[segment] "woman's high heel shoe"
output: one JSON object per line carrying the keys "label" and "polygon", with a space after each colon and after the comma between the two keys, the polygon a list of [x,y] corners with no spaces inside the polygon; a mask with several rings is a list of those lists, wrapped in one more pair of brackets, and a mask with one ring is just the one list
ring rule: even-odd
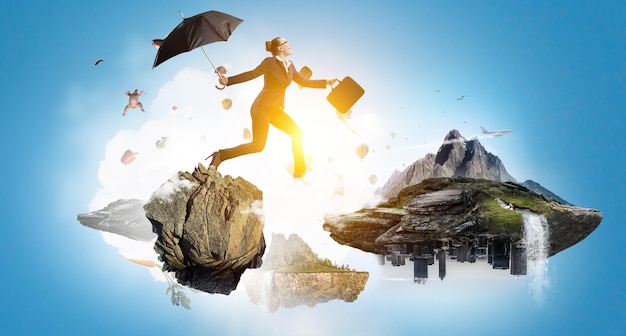
{"label": "woman's high heel shoe", "polygon": [[302,179],[307,173],[311,171],[311,167],[309,165],[305,164],[297,164],[299,165],[294,165],[294,171],[293,173],[294,179]]}
{"label": "woman's high heel shoe", "polygon": [[293,179],[294,177],[294,186],[298,185],[297,184],[297,181],[300,181],[300,183],[306,186],[310,185],[313,181],[309,173],[311,170],[311,168],[307,166],[303,172],[302,170],[294,172]]}
{"label": "woman's high heel shoe", "polygon": [[294,164],[294,170],[293,175],[295,179],[301,178],[307,171],[305,163],[300,165],[296,164],[295,166]]}
{"label": "woman's high heel shoe", "polygon": [[214,166],[216,170],[220,164],[222,161],[220,157],[220,153],[219,151],[215,151],[204,160],[207,160],[212,157],[211,164],[210,162],[209,166]]}

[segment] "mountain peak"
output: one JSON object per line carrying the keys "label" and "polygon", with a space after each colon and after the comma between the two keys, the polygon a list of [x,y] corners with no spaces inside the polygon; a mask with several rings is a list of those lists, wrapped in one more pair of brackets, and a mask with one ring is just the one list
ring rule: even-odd
{"label": "mountain peak", "polygon": [[484,179],[500,182],[517,182],[506,170],[503,164],[498,157],[486,151],[477,139],[467,141],[457,129],[452,129],[447,134],[436,155],[430,153],[412,164],[403,171],[392,175],[382,188],[382,197],[387,198],[396,196],[399,191],[407,186],[419,183],[424,179],[442,177],[464,177]]}
{"label": "mountain peak", "polygon": [[458,130],[454,129],[451,129],[447,134],[444,139],[444,141],[459,140],[465,140]]}
{"label": "mountain peak", "polygon": [[[456,129],[452,129],[447,134],[436,155],[431,153],[409,165],[404,171],[395,171],[377,193],[386,199],[396,196],[405,187],[417,184],[428,178],[453,177],[460,177],[489,180],[499,182],[512,182],[517,183],[513,176],[509,175],[500,159],[495,155],[487,151],[475,137],[468,141]],[[546,196],[562,204],[567,205],[572,205],[532,180],[528,180],[520,184],[538,194]]]}

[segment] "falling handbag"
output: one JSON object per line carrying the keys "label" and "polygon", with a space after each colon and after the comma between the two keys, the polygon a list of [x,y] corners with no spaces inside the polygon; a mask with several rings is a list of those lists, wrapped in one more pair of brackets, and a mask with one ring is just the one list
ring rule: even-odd
{"label": "falling handbag", "polygon": [[364,93],[364,89],[356,82],[350,77],[346,76],[334,87],[331,86],[332,91],[328,94],[327,99],[336,109],[338,112],[343,113],[350,111],[351,107],[357,102]]}

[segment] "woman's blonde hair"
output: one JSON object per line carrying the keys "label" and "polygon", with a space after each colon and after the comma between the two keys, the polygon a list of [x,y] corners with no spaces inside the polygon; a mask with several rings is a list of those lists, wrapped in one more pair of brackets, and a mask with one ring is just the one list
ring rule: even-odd
{"label": "woman's blonde hair", "polygon": [[265,50],[272,53],[272,55],[276,55],[278,51],[278,47],[282,44],[281,41],[282,38],[280,37],[276,37],[270,41],[266,41],[265,44]]}

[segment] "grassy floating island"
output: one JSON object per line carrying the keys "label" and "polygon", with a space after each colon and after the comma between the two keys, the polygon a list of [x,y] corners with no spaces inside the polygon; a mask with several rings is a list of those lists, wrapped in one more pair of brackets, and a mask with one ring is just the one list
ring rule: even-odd
{"label": "grassy floating island", "polygon": [[[523,229],[523,219],[521,214],[513,210],[528,210],[538,214],[549,214],[552,210],[549,203],[557,202],[535,193],[520,185],[510,182],[498,182],[489,180],[457,177],[455,178],[433,178],[424,180],[420,183],[402,189],[396,197],[390,199],[378,207],[403,208],[418,196],[441,190],[456,189],[464,191],[469,203],[476,205],[470,217],[482,226],[487,228],[491,234],[507,234],[513,237],[520,235]],[[465,216],[459,219],[459,224],[469,219]]]}

